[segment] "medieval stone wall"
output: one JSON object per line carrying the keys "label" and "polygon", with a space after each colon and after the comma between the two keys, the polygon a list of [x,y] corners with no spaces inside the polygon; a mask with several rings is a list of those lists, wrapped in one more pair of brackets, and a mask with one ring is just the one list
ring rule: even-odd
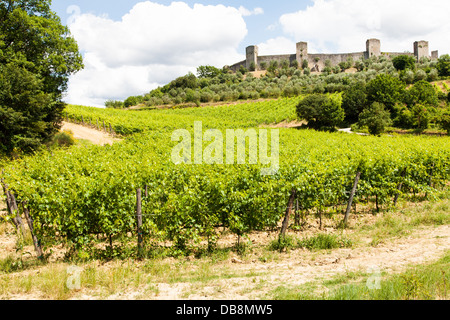
{"label": "medieval stone wall", "polygon": [[429,45],[427,41],[418,41],[414,42],[413,47],[414,53],[406,52],[381,52],[381,41],[377,39],[368,39],[366,42],[366,51],[353,53],[327,54],[314,54],[308,53],[308,44],[305,42],[300,42],[296,44],[296,54],[286,54],[259,56],[257,46],[250,46],[246,48],[246,60],[237,63],[229,67],[232,71],[237,72],[243,66],[249,70],[251,65],[255,65],[257,70],[261,70],[260,65],[264,61],[269,66],[271,61],[277,61],[279,65],[284,61],[289,61],[291,65],[293,61],[297,61],[300,67],[304,59],[308,61],[308,67],[312,70],[321,71],[325,66],[326,61],[330,61],[331,67],[335,66],[350,59],[355,61],[372,57],[386,56],[392,58],[399,55],[408,55],[415,56],[418,62],[423,57],[438,59],[438,51],[433,51],[430,57],[429,52]]}

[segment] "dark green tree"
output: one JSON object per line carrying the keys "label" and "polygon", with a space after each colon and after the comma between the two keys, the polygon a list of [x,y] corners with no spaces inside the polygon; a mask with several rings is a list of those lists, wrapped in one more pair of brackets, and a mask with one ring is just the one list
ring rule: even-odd
{"label": "dark green tree", "polygon": [[167,89],[167,91],[163,91],[164,93],[168,93],[171,89],[183,88],[184,89],[188,88],[193,89],[198,88],[199,84],[197,77],[192,73],[190,71],[187,75],[180,77],[179,77],[171,82],[170,83]]}
{"label": "dark green tree", "polygon": [[48,142],[60,128],[64,106],[62,96],[67,87],[69,76],[83,68],[82,58],[78,50],[77,42],[71,37],[68,27],[62,25],[59,17],[50,9],[50,0],[2,0],[0,6],[0,151],[10,153],[15,149],[30,151],[37,149],[43,142]]}
{"label": "dark green tree", "polygon": [[296,107],[298,118],[308,121],[309,126],[316,129],[330,129],[342,123],[345,115],[340,103],[336,100],[329,97],[323,94],[313,94],[304,98]]}
{"label": "dark green tree", "polygon": [[449,54],[445,54],[439,58],[436,67],[438,71],[440,76],[450,76],[450,56]]}
{"label": "dark green tree", "polygon": [[354,123],[358,122],[359,115],[364,109],[367,105],[367,96],[366,91],[364,85],[355,85],[348,87],[344,92],[342,98],[343,98],[342,102],[342,106],[344,110],[345,114],[345,121],[349,123]]}
{"label": "dark green tree", "polygon": [[207,66],[199,66],[197,69],[197,74],[198,78],[213,78],[218,76],[222,74],[224,72],[223,71],[213,66],[205,65]]}
{"label": "dark green tree", "polygon": [[383,104],[389,112],[393,112],[395,104],[401,101],[404,96],[405,89],[406,85],[400,80],[398,78],[388,74],[379,74],[376,78],[372,80],[368,83],[366,88],[368,104],[372,104],[374,102],[378,102]]}
{"label": "dark green tree", "polygon": [[413,56],[405,55],[401,55],[394,57],[392,60],[392,62],[394,66],[398,71],[402,71],[407,69],[414,70],[415,68],[415,59]]}
{"label": "dark green tree", "polygon": [[442,129],[446,130],[448,135],[450,135],[450,110],[448,107],[441,115],[439,121],[439,123],[442,128]]}
{"label": "dark green tree", "polygon": [[431,84],[424,80],[420,80],[413,85],[405,94],[406,98],[406,102],[408,106],[412,106],[416,104],[423,104],[432,106],[436,106],[438,103],[438,96],[434,88]]}
{"label": "dark green tree", "polygon": [[367,126],[370,134],[375,135],[379,135],[385,131],[386,127],[391,125],[392,123],[389,111],[385,110],[385,106],[382,103],[374,102],[366,108],[363,111],[359,116],[359,126]]}

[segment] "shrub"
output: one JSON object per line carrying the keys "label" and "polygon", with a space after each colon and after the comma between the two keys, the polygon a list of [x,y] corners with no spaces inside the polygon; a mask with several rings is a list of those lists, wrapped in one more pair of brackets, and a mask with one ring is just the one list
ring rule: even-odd
{"label": "shrub", "polygon": [[438,60],[436,67],[438,71],[440,76],[450,76],[450,55],[446,54],[446,55],[441,56]]}
{"label": "shrub", "polygon": [[110,108],[122,108],[124,107],[124,103],[122,101],[112,100],[108,100],[106,101],[105,102],[105,107]]}
{"label": "shrub", "polygon": [[309,66],[308,60],[304,59],[302,62],[302,69],[307,70],[305,69],[310,69],[308,68]]}
{"label": "shrub", "polygon": [[75,140],[73,136],[73,133],[69,130],[65,130],[62,132],[60,132],[55,135],[53,139],[53,144],[56,145],[63,147],[68,147],[75,144]]}
{"label": "shrub", "polygon": [[370,134],[375,135],[379,135],[385,131],[386,127],[391,125],[392,121],[391,120],[389,111],[385,110],[385,106],[381,103],[375,102],[363,110],[359,117],[359,126],[367,126]]}
{"label": "shrub", "polygon": [[[448,135],[450,135],[450,109],[447,109],[447,110],[443,112],[440,118],[439,123],[442,129],[446,130]],[[449,95],[450,97],[450,92]]]}
{"label": "shrub", "polygon": [[350,123],[354,123],[358,121],[360,113],[363,111],[367,104],[367,95],[365,91],[365,86],[358,86],[354,85],[345,90],[342,97],[342,106],[344,110],[345,114],[345,121]]}
{"label": "shrub", "polygon": [[430,114],[426,106],[420,104],[416,104],[411,110],[414,121],[414,127],[421,131],[422,131],[428,128],[428,126],[430,119]]}
{"label": "shrub", "polygon": [[332,99],[326,95],[320,94],[313,94],[303,99],[297,106],[297,114],[299,118],[308,121],[308,125],[316,129],[323,128],[331,128],[337,126],[344,120],[345,114],[340,102],[335,99]]}
{"label": "shrub", "polygon": [[392,61],[393,64],[396,69],[399,70],[399,71],[408,69],[413,70],[415,69],[415,59],[413,56],[405,55],[400,55],[398,56],[393,58]]}
{"label": "shrub", "polygon": [[420,69],[419,71],[418,69],[415,75],[415,80],[418,81],[427,79],[427,74],[424,70]]}
{"label": "shrub", "polygon": [[434,68],[433,69],[432,68],[428,74],[428,78],[426,78],[430,81],[434,81],[438,79],[439,75],[438,70]]}
{"label": "shrub", "polygon": [[267,63],[265,62],[261,62],[260,65],[260,69],[262,70],[266,70],[267,68]]}
{"label": "shrub", "polygon": [[438,104],[438,96],[435,89],[434,89],[433,85],[424,80],[420,80],[413,85],[408,91],[408,94],[405,94],[407,101],[408,105],[412,106],[412,105],[420,103],[422,104],[434,106]]}
{"label": "shrub", "polygon": [[400,101],[404,95],[405,89],[405,84],[397,78],[391,75],[385,74],[379,74],[372,80],[367,84],[367,98],[369,103],[378,102],[382,104],[391,112],[392,112],[396,103]]}

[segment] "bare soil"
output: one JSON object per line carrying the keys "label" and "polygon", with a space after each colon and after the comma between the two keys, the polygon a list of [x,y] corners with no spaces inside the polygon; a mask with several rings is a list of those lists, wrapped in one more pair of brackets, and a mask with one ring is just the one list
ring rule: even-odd
{"label": "bare soil", "polygon": [[104,145],[108,144],[111,145],[116,142],[121,140],[113,137],[107,133],[90,128],[81,125],[65,122],[64,121],[61,130],[68,130],[72,132],[75,139],[80,139],[87,140],[97,145]]}

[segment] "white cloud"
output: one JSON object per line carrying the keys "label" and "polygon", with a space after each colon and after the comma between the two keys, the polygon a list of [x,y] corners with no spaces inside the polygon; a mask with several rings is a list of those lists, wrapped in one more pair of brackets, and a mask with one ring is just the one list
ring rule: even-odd
{"label": "white cloud", "polygon": [[289,54],[294,54],[296,51],[296,43],[288,38],[282,37],[278,37],[276,38],[270,39],[263,43],[258,44],[258,51],[259,55],[268,55]]}
{"label": "white cloud", "polygon": [[194,73],[198,65],[213,65],[219,67],[244,59],[243,55],[237,52],[238,45],[248,33],[242,13],[238,9],[231,7],[195,4],[192,8],[182,2],[174,2],[167,6],[148,1],[138,3],[119,21],[114,21],[105,16],[77,13],[69,27],[84,56],[85,69],[71,77],[66,102],[71,103],[79,103],[102,106],[106,99],[123,99],[131,95],[142,94],[150,90],[190,71]]}
{"label": "white cloud", "polygon": [[450,19],[447,18],[450,11],[450,2],[439,0],[394,0],[313,0],[313,4],[304,10],[281,16],[279,21],[285,33],[294,37],[298,41],[309,41],[309,52],[334,52],[365,51],[365,41],[370,38],[380,38],[383,51],[413,51],[413,42],[419,40],[428,40],[430,44],[430,50],[437,50],[441,53],[450,53],[450,44],[447,39],[450,31]]}
{"label": "white cloud", "polygon": [[239,8],[239,12],[243,15],[241,16],[246,16],[257,15],[264,14],[264,10],[262,8],[258,7],[254,8],[253,11],[249,10],[246,8],[242,6],[240,6]]}

